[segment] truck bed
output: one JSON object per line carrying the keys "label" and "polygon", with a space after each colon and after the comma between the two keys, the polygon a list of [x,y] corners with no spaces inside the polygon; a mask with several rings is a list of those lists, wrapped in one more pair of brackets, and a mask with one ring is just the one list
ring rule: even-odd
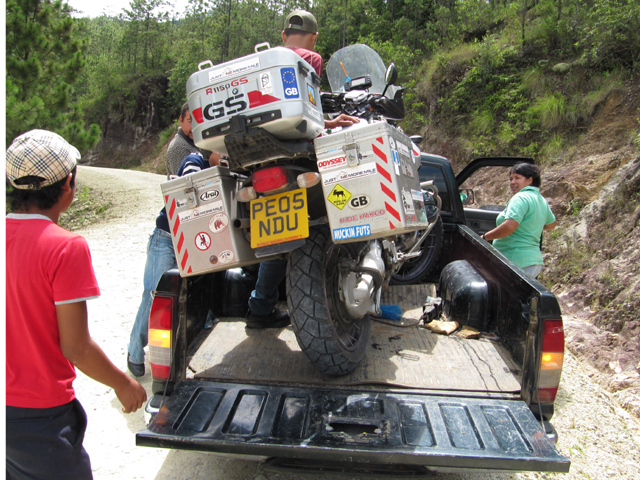
{"label": "truck bed", "polygon": [[479,339],[465,339],[454,334],[450,336],[432,333],[420,324],[414,326],[422,313],[421,307],[430,290],[428,285],[390,287],[383,297],[383,304],[399,304],[405,313],[397,326],[376,322],[372,324],[371,346],[363,362],[353,373],[342,377],[329,377],[317,371],[299,348],[292,328],[259,330],[244,329],[244,319],[225,317],[211,329],[203,331],[200,338],[194,345],[195,354],[189,364],[189,376],[201,380],[268,383],[286,382],[301,385],[345,386],[382,385],[414,389],[506,394],[519,394],[521,388],[520,369],[512,360],[510,354],[493,334],[485,334]]}

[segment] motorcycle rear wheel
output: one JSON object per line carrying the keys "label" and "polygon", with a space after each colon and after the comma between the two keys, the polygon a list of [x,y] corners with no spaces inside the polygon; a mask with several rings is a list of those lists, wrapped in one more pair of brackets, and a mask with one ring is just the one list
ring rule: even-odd
{"label": "motorcycle rear wheel", "polygon": [[332,243],[329,230],[325,227],[312,227],[308,238],[304,246],[292,252],[289,256],[286,279],[288,308],[293,329],[300,347],[315,367],[324,374],[335,376],[348,374],[356,368],[365,356],[370,342],[371,326],[369,314],[360,319],[354,319],[349,316],[338,292],[339,280],[339,263],[350,259],[357,260],[356,245],[352,244],[337,245]]}

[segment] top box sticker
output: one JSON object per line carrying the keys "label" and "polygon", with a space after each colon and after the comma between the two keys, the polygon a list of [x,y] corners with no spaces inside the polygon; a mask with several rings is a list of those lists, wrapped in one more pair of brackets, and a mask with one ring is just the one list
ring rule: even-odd
{"label": "top box sticker", "polygon": [[250,71],[250,70],[259,69],[260,67],[260,61],[258,56],[256,58],[248,60],[243,61],[227,67],[220,69],[213,70],[209,72],[209,82],[210,84],[222,78],[226,78]]}

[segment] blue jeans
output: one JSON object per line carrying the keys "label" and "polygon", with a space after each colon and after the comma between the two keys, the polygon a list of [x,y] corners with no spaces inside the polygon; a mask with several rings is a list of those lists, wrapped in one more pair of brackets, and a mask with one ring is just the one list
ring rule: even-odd
{"label": "blue jeans", "polygon": [[279,293],[278,289],[279,285],[286,275],[286,260],[277,259],[263,262],[260,265],[255,290],[252,291],[248,304],[252,313],[259,316],[264,316],[269,315],[275,306],[279,298]]}
{"label": "blue jeans", "polygon": [[150,238],[148,244],[143,283],[144,289],[141,301],[130,337],[128,352],[132,362],[138,364],[144,364],[144,348],[148,343],[148,325],[150,312],[153,300],[152,292],[156,290],[158,282],[166,271],[177,266],[174,250],[170,233],[156,228]]}
{"label": "blue jeans", "polygon": [[532,265],[530,266],[522,268],[524,272],[531,277],[535,279],[536,279],[541,272],[543,265]]}

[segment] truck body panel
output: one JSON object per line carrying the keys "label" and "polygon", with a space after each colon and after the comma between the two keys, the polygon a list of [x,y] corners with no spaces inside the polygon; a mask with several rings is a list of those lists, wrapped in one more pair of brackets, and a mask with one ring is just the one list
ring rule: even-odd
{"label": "truck body panel", "polygon": [[570,461],[556,451],[550,436],[554,396],[540,395],[542,352],[549,325],[562,336],[561,313],[556,297],[539,282],[527,276],[465,224],[465,214],[449,161],[434,156],[430,171],[441,171],[436,184],[443,197],[444,246],[433,283],[444,266],[462,259],[483,281],[481,339],[436,335],[411,322],[419,319],[424,301],[434,291],[431,285],[392,286],[384,295],[383,304],[399,303],[406,313],[398,326],[373,322],[371,347],[359,368],[345,377],[326,377],[315,370],[301,352],[290,329],[245,331],[241,318],[224,318],[210,330],[202,330],[208,311],[217,309],[211,291],[217,273],[180,279],[177,270],[166,272],[157,293],[174,299],[173,370],[169,384],[153,381],[154,402],[159,411],[148,427],[136,435],[137,445],[207,451],[254,458],[301,470],[324,464],[373,472],[423,472],[460,470],[569,472]]}

